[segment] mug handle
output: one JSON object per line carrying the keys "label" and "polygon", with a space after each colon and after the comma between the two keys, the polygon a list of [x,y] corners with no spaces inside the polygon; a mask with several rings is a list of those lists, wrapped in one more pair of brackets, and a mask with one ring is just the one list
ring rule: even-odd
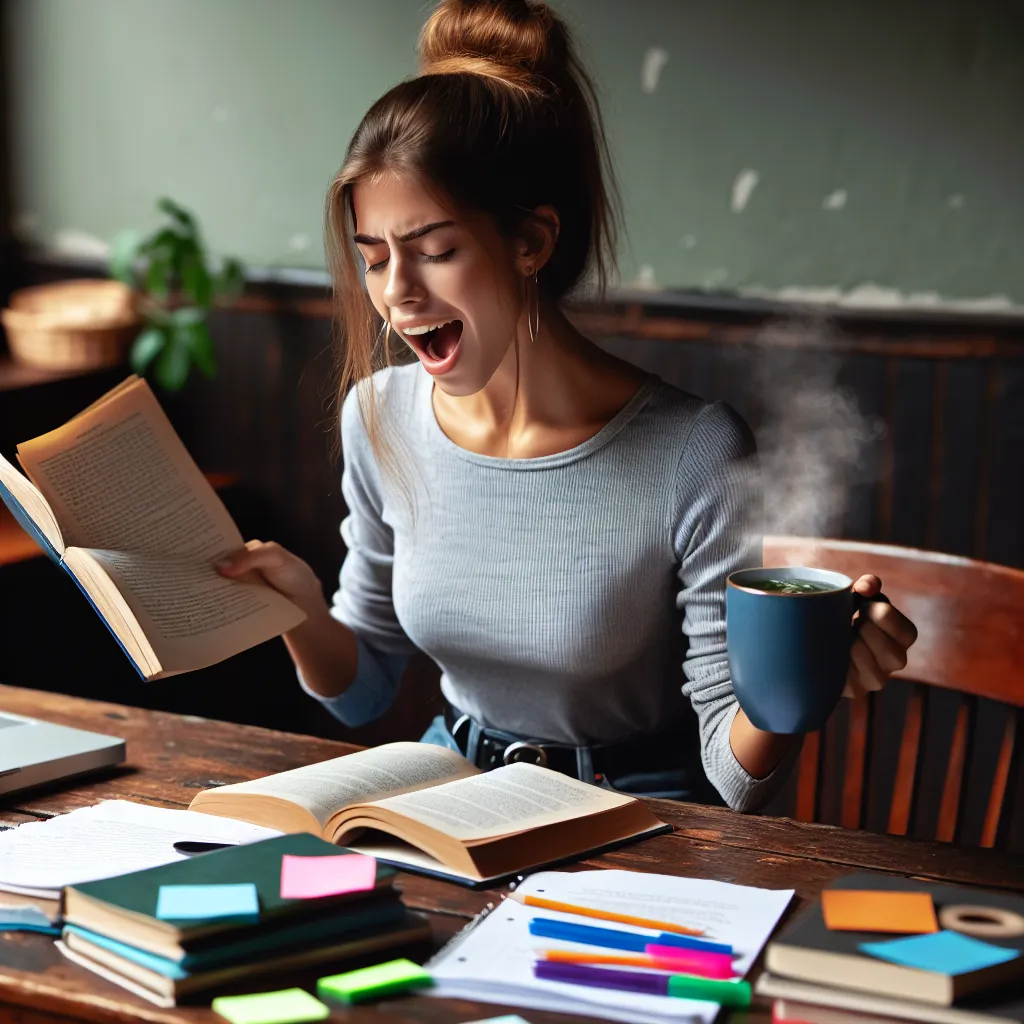
{"label": "mug handle", "polygon": [[[852,592],[854,599],[854,608],[855,612],[861,612],[865,609],[867,605],[873,602],[879,602],[891,605],[890,599],[881,591],[877,594],[871,597],[867,597],[854,590]],[[859,628],[860,623],[865,620],[861,617],[854,625],[854,629]]]}

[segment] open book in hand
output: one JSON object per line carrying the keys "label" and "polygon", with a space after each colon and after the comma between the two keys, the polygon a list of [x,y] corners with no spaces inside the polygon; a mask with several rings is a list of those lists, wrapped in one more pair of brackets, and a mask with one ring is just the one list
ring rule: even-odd
{"label": "open book in hand", "polygon": [[387,744],[249,782],[228,785],[198,793],[189,809],[234,818],[287,832],[306,831],[398,867],[472,885],[482,884],[639,837],[669,830],[641,800],[592,785],[531,764],[515,763],[484,773],[452,750],[429,744],[403,742]]}
{"label": "open book in hand", "polygon": [[188,453],[145,381],[132,376],[59,428],[18,446],[18,459],[27,477],[0,455],[0,497],[47,554],[72,576],[143,678],[155,679],[208,666],[281,634],[304,621],[305,613],[267,585],[225,579],[214,570],[213,562],[243,545],[242,537],[226,508]]}

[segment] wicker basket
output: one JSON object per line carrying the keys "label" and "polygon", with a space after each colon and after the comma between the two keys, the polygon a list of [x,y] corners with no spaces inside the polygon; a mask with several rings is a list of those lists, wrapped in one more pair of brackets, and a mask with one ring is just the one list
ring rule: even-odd
{"label": "wicker basket", "polygon": [[63,370],[90,369],[118,365],[124,361],[139,324],[135,292],[120,281],[100,280],[76,280],[23,289],[12,294],[9,307],[0,313],[12,358],[18,362],[46,369]]}

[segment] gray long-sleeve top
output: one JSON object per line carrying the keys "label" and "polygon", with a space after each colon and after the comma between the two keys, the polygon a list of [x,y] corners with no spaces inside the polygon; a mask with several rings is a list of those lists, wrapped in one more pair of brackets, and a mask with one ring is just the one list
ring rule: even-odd
{"label": "gray long-sleeve top", "polygon": [[761,564],[761,501],[752,434],[727,405],[706,403],[651,374],[630,401],[595,436],[564,452],[528,459],[490,457],[459,448],[441,429],[432,410],[432,378],[416,363],[375,374],[378,419],[399,462],[400,480],[376,463],[354,389],[342,405],[343,493],[350,512],[340,527],[347,549],[331,614],[354,630],[359,641],[359,668],[355,684],[340,697],[321,700],[341,719],[356,725],[382,712],[392,700],[407,655],[420,648],[442,668],[441,689],[450,702],[485,725],[556,742],[580,745],[621,741],[680,725],[680,744],[695,742],[683,723],[696,712],[703,770],[727,803],[738,810],[753,810],[775,793],[793,757],[764,779],[752,778],[735,759],[728,736],[738,705],[732,689],[726,652],[725,579],[733,570]]}

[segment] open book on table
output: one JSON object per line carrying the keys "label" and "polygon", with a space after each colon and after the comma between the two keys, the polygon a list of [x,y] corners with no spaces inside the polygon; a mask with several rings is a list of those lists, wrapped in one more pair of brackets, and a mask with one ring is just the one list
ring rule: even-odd
{"label": "open book on table", "polygon": [[229,817],[290,832],[306,831],[399,867],[472,885],[481,884],[643,836],[670,830],[644,803],[630,796],[590,785],[533,764],[515,763],[484,773],[454,751],[430,744],[401,742],[387,744],[259,779],[203,791],[192,800],[190,810]]}
{"label": "open book on table", "polygon": [[303,611],[267,585],[222,578],[212,564],[244,542],[227,509],[193,461],[145,381],[132,376],[61,427],[17,446],[18,459],[27,476],[0,455],[0,497],[46,553],[72,576],[143,678],[154,679],[209,666],[293,628],[306,618]]}

